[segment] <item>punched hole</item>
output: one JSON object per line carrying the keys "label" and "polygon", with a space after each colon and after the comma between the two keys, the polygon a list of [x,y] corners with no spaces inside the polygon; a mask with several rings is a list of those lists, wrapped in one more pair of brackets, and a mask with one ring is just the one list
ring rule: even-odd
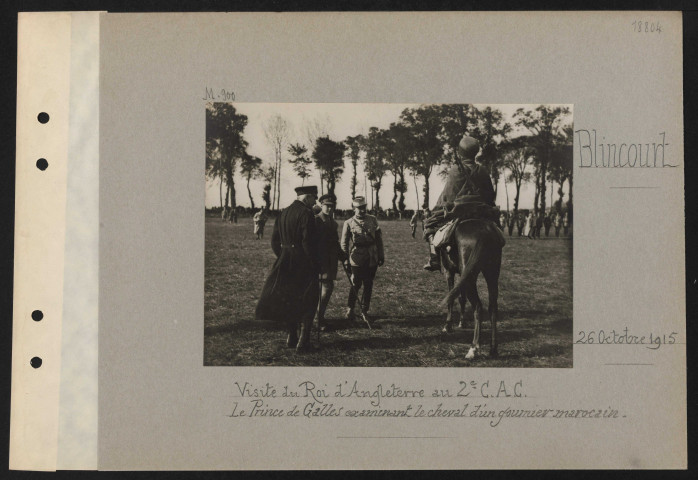
{"label": "punched hole", "polygon": [[34,310],[31,315],[32,319],[37,322],[42,320],[43,318],[43,314],[41,310]]}
{"label": "punched hole", "polygon": [[41,158],[37,160],[36,165],[39,170],[43,171],[47,169],[48,165],[48,163],[46,159],[45,158]]}
{"label": "punched hole", "polygon": [[49,116],[46,112],[40,112],[37,118],[39,122],[43,124],[49,123],[48,122],[50,117]]}
{"label": "punched hole", "polygon": [[36,369],[38,369],[42,364],[42,359],[39,357],[33,357],[30,362],[31,366]]}

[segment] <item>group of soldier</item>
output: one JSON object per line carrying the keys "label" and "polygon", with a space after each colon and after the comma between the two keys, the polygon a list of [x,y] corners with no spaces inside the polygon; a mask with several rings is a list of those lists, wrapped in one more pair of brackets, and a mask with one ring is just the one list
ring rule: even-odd
{"label": "group of soldier", "polygon": [[523,236],[533,240],[541,237],[541,232],[545,232],[546,237],[550,236],[553,226],[555,236],[559,237],[562,231],[564,236],[568,236],[570,224],[569,217],[567,212],[563,213],[553,210],[546,213],[540,211],[537,215],[532,212],[525,214],[521,212],[509,219],[506,213],[503,212],[500,220],[502,225],[509,225],[510,234],[516,226],[519,236]]}
{"label": "group of soldier", "polygon": [[[287,329],[287,347],[294,347],[300,352],[311,349],[310,335],[314,317],[320,330],[329,328],[324,317],[334,286],[340,261],[350,281],[345,319],[354,320],[358,291],[363,287],[359,310],[369,324],[364,314],[369,312],[374,280],[377,270],[385,261],[382,234],[375,216],[368,214],[365,197],[355,197],[352,202],[353,216],[344,222],[340,239],[338,235],[338,225],[333,216],[337,200],[332,193],[319,198],[321,210],[316,216],[313,211],[318,199],[316,186],[302,186],[295,189],[297,199],[276,218],[272,235],[271,246],[277,258],[265,283],[256,310],[256,319],[281,321]],[[412,234],[415,235],[417,222],[423,219],[423,236],[429,247],[430,257],[424,269],[430,271],[441,271],[440,252],[432,241],[435,233],[448,222],[479,218],[497,222],[499,213],[494,203],[495,197],[493,186],[488,171],[474,160],[480,149],[477,139],[465,135],[460,142],[455,161],[448,173],[444,188],[432,212],[425,209],[411,219]],[[265,210],[255,214],[255,232],[261,237],[267,217]]]}
{"label": "group of soldier", "polygon": [[[374,278],[378,267],[383,265],[385,259],[381,231],[375,217],[366,213],[366,200],[362,197],[355,197],[352,202],[354,215],[344,223],[340,240],[337,223],[332,216],[337,202],[333,193],[319,197],[320,211],[315,216],[313,208],[318,200],[317,186],[302,186],[295,189],[297,199],[279,214],[275,222],[272,235],[271,246],[277,258],[265,283],[256,310],[256,319],[275,320],[286,325],[287,335],[286,345],[301,353],[312,349],[310,338],[314,318],[318,329],[324,330],[328,328],[325,315],[334,287],[340,261],[351,282],[345,317],[351,321],[356,320],[354,310],[359,290],[363,287],[360,309],[365,313],[369,312]],[[266,221],[266,214],[262,212],[255,222],[255,228]]]}

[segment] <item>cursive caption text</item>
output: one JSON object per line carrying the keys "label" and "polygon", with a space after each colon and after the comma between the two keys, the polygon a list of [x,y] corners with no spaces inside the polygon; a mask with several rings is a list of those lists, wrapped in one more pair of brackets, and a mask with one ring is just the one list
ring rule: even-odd
{"label": "cursive caption text", "polygon": [[522,402],[526,397],[523,380],[489,380],[463,380],[453,384],[433,387],[420,387],[391,384],[362,385],[358,380],[343,380],[333,385],[319,384],[308,379],[294,385],[237,381],[233,382],[235,399],[225,416],[236,419],[279,418],[339,418],[352,419],[376,417],[383,418],[447,418],[476,420],[483,419],[492,427],[498,427],[504,419],[614,419],[625,418],[618,409],[610,406],[587,408],[568,406],[561,408],[551,405],[515,405],[511,402]]}

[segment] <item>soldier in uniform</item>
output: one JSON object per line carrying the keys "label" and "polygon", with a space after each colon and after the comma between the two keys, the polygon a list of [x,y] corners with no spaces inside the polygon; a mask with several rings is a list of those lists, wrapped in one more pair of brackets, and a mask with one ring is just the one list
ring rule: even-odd
{"label": "soldier in uniform", "polygon": [[556,237],[560,237],[560,232],[562,225],[562,214],[558,211],[555,216],[554,224],[555,226],[555,233]]}
{"label": "soldier in uniform", "polygon": [[527,238],[531,239],[535,239],[535,217],[533,212],[531,211],[526,218],[526,224],[524,234]]}
{"label": "soldier in uniform", "polygon": [[254,227],[254,232],[257,240],[263,238],[265,225],[267,220],[268,220],[268,216],[266,212],[266,207],[262,207],[253,217]]}
{"label": "soldier in uniform", "polygon": [[345,261],[346,257],[339,244],[338,224],[334,219],[334,211],[336,204],[336,197],[332,194],[326,194],[320,197],[321,212],[316,215],[316,227],[319,238],[320,268],[319,278],[320,286],[320,296],[317,311],[317,327],[322,331],[326,330],[325,313],[332,294],[338,269],[338,261]]}
{"label": "soldier in uniform", "polygon": [[439,197],[432,214],[425,222],[424,237],[430,248],[430,258],[424,269],[430,271],[440,270],[440,258],[431,242],[436,231],[447,221],[446,216],[458,206],[465,206],[460,210],[473,211],[478,208],[495,206],[495,194],[491,179],[485,168],[475,162],[475,158],[480,149],[478,140],[465,134],[459,144],[456,160],[449,170],[444,189]]}
{"label": "soldier in uniform", "polygon": [[539,211],[538,215],[535,220],[535,226],[534,237],[536,238],[540,238],[541,231],[543,227],[544,221],[544,213],[543,211]]}
{"label": "soldier in uniform", "polygon": [[423,211],[418,209],[414,213],[410,220],[410,224],[412,232],[412,238],[415,238],[417,226],[418,222],[422,221],[422,227],[423,225],[423,219],[424,221]]}
{"label": "soldier in uniform", "polygon": [[369,311],[374,278],[378,267],[384,264],[384,251],[382,237],[382,233],[375,217],[366,213],[366,201],[364,197],[355,197],[352,203],[354,210],[354,216],[344,222],[341,239],[341,249],[347,255],[351,270],[351,278],[356,290],[350,289],[347,307],[346,318],[354,321],[354,307],[357,299],[355,293],[363,286],[361,305],[365,313]]}
{"label": "soldier in uniform", "polygon": [[522,236],[525,229],[526,222],[526,218],[523,213],[524,212],[518,212],[517,219],[517,224],[518,236],[520,237]]}
{"label": "soldier in uniform", "polygon": [[318,239],[316,231],[316,221],[311,209],[317,198],[317,187],[313,186],[296,187],[297,199],[288,207],[282,211],[275,221],[271,243],[272,248],[277,258],[264,286],[256,310],[256,318],[262,320],[274,320],[285,323],[288,332],[287,346],[296,348],[300,352],[310,349],[310,337],[313,318],[317,307],[319,294],[318,275],[319,270]]}
{"label": "soldier in uniform", "polygon": [[551,227],[553,220],[552,221],[553,214],[551,210],[545,217],[544,216],[543,222],[545,230],[545,236],[548,237],[550,232]]}

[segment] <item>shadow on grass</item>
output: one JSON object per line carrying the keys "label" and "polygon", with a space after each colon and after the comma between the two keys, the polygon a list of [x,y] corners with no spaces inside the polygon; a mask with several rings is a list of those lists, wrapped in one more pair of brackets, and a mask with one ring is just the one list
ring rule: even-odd
{"label": "shadow on grass", "polygon": [[[282,322],[250,320],[239,320],[218,325],[208,326],[204,328],[204,336],[238,332],[267,331],[285,331],[285,326]],[[438,330],[445,322],[445,314],[442,315],[385,316],[379,315],[371,316],[371,320],[379,329],[383,326],[414,327],[433,327]],[[326,321],[330,329],[328,333],[335,331],[354,330],[365,329],[365,325],[357,316],[357,320],[353,323],[342,318],[327,318]],[[454,314],[454,320],[459,318]]]}
{"label": "shadow on grass", "polygon": [[[286,332],[286,326],[283,322],[248,320],[238,320],[240,321],[231,322],[219,325],[209,326],[204,328],[204,336],[212,336],[237,332],[256,332],[260,331],[267,332]],[[328,318],[326,320],[329,326],[328,333],[336,331],[367,329],[362,321],[350,322],[344,319],[334,319]],[[313,325],[313,334],[317,328]]]}
{"label": "shadow on grass", "polygon": [[[231,335],[231,344],[238,343],[233,338],[241,338],[254,331],[263,335],[267,342],[273,344],[272,350],[256,360],[241,357],[229,358],[221,364],[244,365],[294,364],[324,364],[324,355],[359,353],[363,351],[396,351],[396,355],[405,355],[404,351],[416,347],[432,348],[437,345],[451,344],[466,347],[472,342],[473,334],[472,322],[464,329],[455,327],[453,333],[445,334],[440,331],[445,319],[444,315],[414,315],[409,316],[377,316],[373,318],[382,329],[370,331],[361,324],[352,324],[343,319],[328,319],[332,329],[321,334],[321,350],[295,359],[288,356],[294,352],[283,347],[285,336],[283,325],[277,322],[265,321],[243,320],[205,328],[205,337],[212,340],[216,338],[221,339]],[[571,367],[572,344],[557,336],[558,342],[547,340],[552,331],[571,335],[571,319],[564,318],[552,322],[525,328],[498,328],[499,354],[496,360],[510,366],[524,365],[551,357],[568,357]],[[483,353],[489,352],[491,335],[489,322],[483,322],[480,339]],[[491,359],[486,357],[468,361],[464,365],[488,365]],[[405,335],[403,329],[422,328],[423,332],[415,332],[411,335]],[[317,332],[313,328],[313,342]]]}
{"label": "shadow on grass", "polygon": [[[446,315],[445,313],[441,315],[395,315],[391,316],[385,315],[376,315],[373,319],[383,325],[391,325],[408,327],[412,326],[427,327],[433,326],[440,328],[445,323]],[[456,317],[454,313],[454,318]]]}
{"label": "shadow on grass", "polygon": [[463,343],[463,332],[448,334],[443,334],[438,330],[434,330],[434,333],[429,335],[413,336],[406,335],[396,336],[390,336],[378,335],[365,338],[355,338],[351,339],[339,338],[327,339],[323,340],[322,344],[324,348],[330,348],[339,351],[352,351],[366,349],[397,349],[436,343],[455,343],[459,344]]}
{"label": "shadow on grass", "polygon": [[[567,345],[547,343],[540,343],[537,345],[532,345],[533,341],[527,345],[525,349],[517,349],[515,345],[503,343],[500,336],[499,349],[499,355],[495,358],[499,361],[521,363],[523,359],[531,359],[540,358],[540,359],[569,356],[571,363],[572,349],[572,344]],[[488,335],[484,344],[481,340],[481,347],[485,353],[489,351],[490,344]]]}
{"label": "shadow on grass", "polygon": [[210,326],[204,328],[204,336],[223,334],[239,331],[281,331],[285,330],[285,326],[283,323],[270,321],[240,320],[241,321],[232,322],[218,325]]}
{"label": "shadow on grass", "polygon": [[547,328],[554,331],[562,333],[567,333],[571,334],[573,331],[573,321],[571,317],[567,318],[564,318],[553,321],[548,324]]}

